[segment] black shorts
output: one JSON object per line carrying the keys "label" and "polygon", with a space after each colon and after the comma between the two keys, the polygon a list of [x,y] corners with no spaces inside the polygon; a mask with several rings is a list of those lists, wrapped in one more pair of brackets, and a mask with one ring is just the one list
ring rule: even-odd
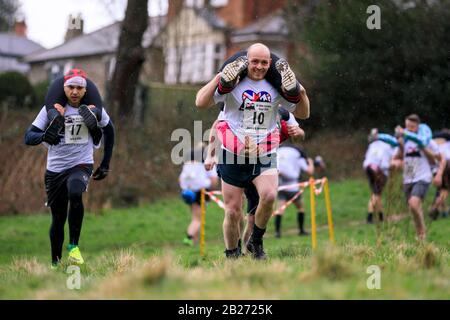
{"label": "black shorts", "polygon": [[93,164],[81,164],[61,172],[56,173],[51,171],[47,170],[45,174],[45,187],[47,198],[46,206],[51,206],[55,200],[63,194],[68,194],[68,185],[71,181],[76,180],[81,181],[85,186],[84,192],[86,191],[93,169]]}
{"label": "black shorts", "polygon": [[387,180],[387,176],[383,173],[381,171],[377,172],[368,167],[366,170],[366,173],[369,181],[369,185],[371,190],[373,194],[377,195],[381,195],[383,189],[386,184]]}
{"label": "black shorts", "polygon": [[[201,191],[197,191],[196,193],[195,191],[196,197],[194,203],[198,203],[196,204],[201,205]],[[209,202],[210,201],[210,197],[209,195],[205,193],[205,202]],[[207,189],[206,189],[206,191],[211,191]]]}
{"label": "black shorts", "polygon": [[255,178],[262,174],[265,171],[272,168],[277,168],[276,152],[256,159],[240,157],[225,150],[222,151],[217,168],[218,173],[222,180],[231,185],[241,188],[245,188],[249,186]]}

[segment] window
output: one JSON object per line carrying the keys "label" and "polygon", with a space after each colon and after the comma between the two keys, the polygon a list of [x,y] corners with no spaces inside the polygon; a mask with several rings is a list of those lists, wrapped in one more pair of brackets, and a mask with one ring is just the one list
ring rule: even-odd
{"label": "window", "polygon": [[224,61],[225,53],[225,46],[221,44],[215,44],[214,57],[214,72],[218,72],[220,69]]}
{"label": "window", "polygon": [[[203,0],[185,0],[185,4],[187,8],[188,7],[203,8],[205,5],[205,1]],[[210,0],[210,5],[213,7],[220,7],[225,6],[228,4],[228,0]]]}
{"label": "window", "polygon": [[186,7],[190,7],[201,8],[204,6],[204,1],[202,0],[185,0],[185,3]]}
{"label": "window", "polygon": [[69,70],[73,69],[74,65],[74,62],[72,61],[66,61],[68,62],[64,63],[63,73],[66,74]]}
{"label": "window", "polygon": [[216,7],[226,6],[228,4],[228,0],[210,0],[210,2],[211,6]]}
{"label": "window", "polygon": [[50,81],[52,81],[59,77],[63,75],[63,67],[59,64],[55,63],[51,65],[49,69],[49,75]]}

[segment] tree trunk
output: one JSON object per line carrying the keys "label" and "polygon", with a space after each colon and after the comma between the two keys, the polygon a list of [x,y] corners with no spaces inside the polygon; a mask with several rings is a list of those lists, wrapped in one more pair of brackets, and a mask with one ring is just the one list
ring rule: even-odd
{"label": "tree trunk", "polygon": [[118,117],[118,121],[130,119],[133,112],[133,108],[135,93],[139,78],[141,68],[145,59],[144,49],[142,46],[143,35],[148,25],[148,0],[128,0],[125,17],[121,25],[121,29],[116,57],[116,64],[115,68],[108,92],[108,106]]}

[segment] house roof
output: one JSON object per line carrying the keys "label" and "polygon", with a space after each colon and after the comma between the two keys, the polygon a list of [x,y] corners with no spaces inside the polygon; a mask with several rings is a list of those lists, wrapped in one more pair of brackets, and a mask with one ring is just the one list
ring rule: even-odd
{"label": "house roof", "polygon": [[212,28],[217,29],[226,29],[227,27],[226,23],[211,10],[207,8],[203,7],[205,8],[197,9],[199,8],[194,8],[194,10],[198,15],[200,17],[204,19]]}
{"label": "house roof", "polygon": [[30,66],[26,63],[21,62],[20,59],[12,57],[5,57],[0,55],[0,73],[2,72],[11,71],[15,71],[23,73],[29,72]]}
{"label": "house roof", "polygon": [[232,32],[231,37],[231,42],[237,42],[252,41],[264,37],[268,37],[282,39],[288,34],[288,29],[285,20],[282,15],[282,11],[278,11],[271,15],[265,17],[245,27]]}
{"label": "house roof", "polygon": [[[29,55],[25,59],[26,61],[31,63],[44,61],[78,57],[102,54],[110,53],[114,53],[117,48],[119,39],[121,22],[117,22],[92,32],[73,38],[62,44],[56,47]],[[165,23],[165,16],[158,16],[156,17],[150,17],[148,27],[143,37],[142,45],[145,47],[149,47]]]}
{"label": "house roof", "polygon": [[44,49],[41,45],[25,37],[18,36],[12,33],[8,33],[4,32],[5,33],[0,33],[0,56],[7,57],[12,57],[19,58],[37,51]]}

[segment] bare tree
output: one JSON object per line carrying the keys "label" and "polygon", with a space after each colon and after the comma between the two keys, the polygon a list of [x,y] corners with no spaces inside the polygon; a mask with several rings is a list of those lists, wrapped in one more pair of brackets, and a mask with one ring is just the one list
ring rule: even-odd
{"label": "bare tree", "polygon": [[135,93],[143,63],[145,59],[144,49],[142,46],[143,35],[148,25],[148,0],[129,0],[127,5],[125,17],[122,23],[118,47],[116,55],[116,65],[110,85],[107,98],[109,107],[116,113],[120,121],[131,117],[133,112],[133,108]]}

